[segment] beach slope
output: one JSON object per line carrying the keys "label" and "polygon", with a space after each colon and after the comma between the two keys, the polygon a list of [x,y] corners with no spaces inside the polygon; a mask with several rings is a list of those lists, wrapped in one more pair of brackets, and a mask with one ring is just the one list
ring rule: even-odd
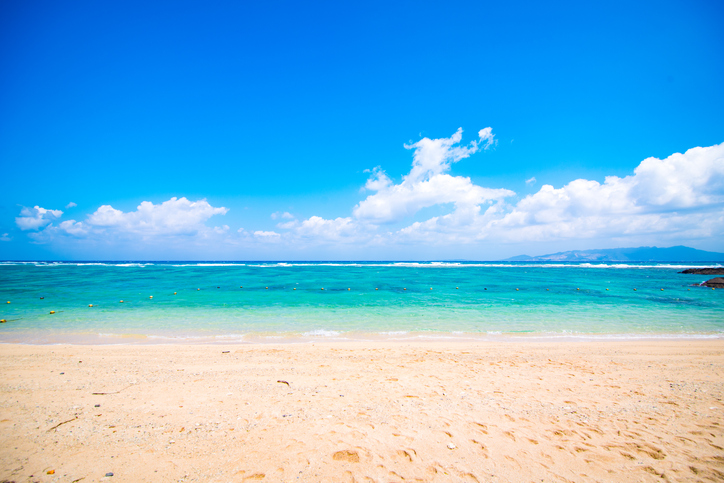
{"label": "beach slope", "polygon": [[155,345],[99,346],[3,345],[0,354],[0,481],[28,482],[245,481],[501,481],[723,481],[724,473],[724,340],[634,342],[492,343],[423,342],[411,344],[376,342],[268,345]]}

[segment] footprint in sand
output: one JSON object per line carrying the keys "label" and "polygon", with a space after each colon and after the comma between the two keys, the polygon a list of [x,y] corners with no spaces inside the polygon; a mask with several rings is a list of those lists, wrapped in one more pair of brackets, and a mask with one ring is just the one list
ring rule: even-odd
{"label": "footprint in sand", "polygon": [[342,461],[358,463],[360,460],[359,456],[357,452],[352,450],[341,450],[343,451],[338,451],[333,454],[333,460],[338,461]]}

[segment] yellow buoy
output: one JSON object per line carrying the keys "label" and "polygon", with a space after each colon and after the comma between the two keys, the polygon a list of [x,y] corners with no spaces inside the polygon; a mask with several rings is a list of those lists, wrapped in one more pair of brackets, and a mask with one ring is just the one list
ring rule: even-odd
{"label": "yellow buoy", "polygon": [[324,288],[321,288],[321,290],[324,290]]}
{"label": "yellow buoy", "polygon": [[51,309],[50,314],[55,314],[55,311],[52,311]]}
{"label": "yellow buoy", "polygon": [[405,288],[403,288],[403,290],[408,290]]}
{"label": "yellow buoy", "polygon": [[430,286],[430,290],[433,290],[432,286],[431,288]]}
{"label": "yellow buoy", "polygon": [[12,302],[8,301],[7,300],[7,304],[10,304]]}
{"label": "yellow buoy", "polygon": [[119,303],[124,303],[123,299],[122,301],[121,299]]}
{"label": "yellow buoy", "polygon": [[149,299],[152,299],[153,297],[154,296],[149,296]]}
{"label": "yellow buoy", "polygon": [[178,293],[176,292],[172,293],[175,295]]}
{"label": "yellow buoy", "polygon": [[661,291],[664,291],[663,287],[662,289],[661,287]]}
{"label": "yellow buoy", "polygon": [[90,304],[87,306],[92,307],[93,307],[93,304]]}
{"label": "yellow buoy", "polygon": [[200,288],[197,288],[197,291],[200,291]]}
{"label": "yellow buoy", "polygon": [[580,288],[577,288],[577,290],[580,290]]}
{"label": "yellow buoy", "polygon": [[296,290],[296,288],[293,288],[293,290]]}
{"label": "yellow buoy", "polygon": [[548,291],[549,291],[549,289],[545,289]]}
{"label": "yellow buoy", "polygon": [[636,291],[638,289],[635,288],[632,290]]}
{"label": "yellow buoy", "polygon": [[348,288],[348,291],[352,290],[350,289],[352,288]]}
{"label": "yellow buoy", "polygon": [[456,287],[456,289],[459,289],[459,287]]}
{"label": "yellow buoy", "polygon": [[519,288],[516,288],[516,291],[519,291]]}
{"label": "yellow buoy", "polygon": [[606,292],[607,291],[610,289],[606,288]]}
{"label": "yellow buoy", "polygon": [[268,287],[265,287],[265,289],[268,289]]}
{"label": "yellow buoy", "polygon": [[377,288],[375,288],[375,290],[380,290]]}
{"label": "yellow buoy", "polygon": [[6,319],[0,319],[0,323],[5,323],[7,322]]}
{"label": "yellow buoy", "polygon": [[243,288],[243,286],[240,286],[240,288]]}

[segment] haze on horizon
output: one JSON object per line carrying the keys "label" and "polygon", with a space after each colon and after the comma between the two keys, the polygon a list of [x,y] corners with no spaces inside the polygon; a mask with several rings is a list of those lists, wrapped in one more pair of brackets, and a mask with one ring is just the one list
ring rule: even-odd
{"label": "haze on horizon", "polygon": [[109,6],[85,1],[66,4],[9,0],[0,9],[0,163],[0,259],[119,260],[485,260],[598,248],[681,245],[721,252],[724,229],[724,32],[724,7],[714,2],[655,2],[585,5],[576,3],[487,5],[476,2],[408,4],[280,4],[133,2]]}

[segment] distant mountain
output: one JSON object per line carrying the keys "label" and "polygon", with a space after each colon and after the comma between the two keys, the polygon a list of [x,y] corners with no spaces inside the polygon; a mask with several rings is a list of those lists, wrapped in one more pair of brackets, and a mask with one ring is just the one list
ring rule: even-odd
{"label": "distant mountain", "polygon": [[534,257],[523,255],[506,259],[505,261],[551,261],[574,262],[637,262],[724,262],[724,253],[710,252],[683,246],[675,246],[666,248],[649,247],[583,250],[569,251]]}

